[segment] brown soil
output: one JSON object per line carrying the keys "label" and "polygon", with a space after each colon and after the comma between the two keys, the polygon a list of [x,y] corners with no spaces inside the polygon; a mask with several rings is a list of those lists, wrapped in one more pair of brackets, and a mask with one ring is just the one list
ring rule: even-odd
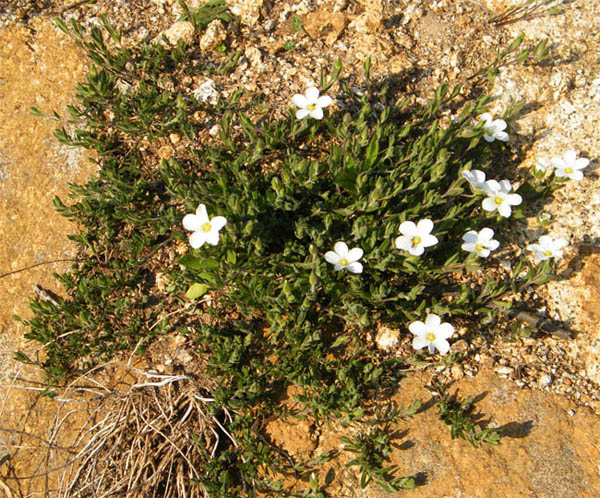
{"label": "brown soil", "polygon": [[[229,1],[246,21],[237,34],[227,33],[227,43],[245,53],[233,75],[216,81],[216,90],[226,96],[239,86],[267,94],[272,107],[286,110],[290,96],[317,82],[319,69],[341,56],[346,74],[359,73],[366,56],[372,55],[375,76],[387,76],[398,98],[408,94],[419,100],[428,97],[441,80],[470,84],[469,76],[492,60],[497,50],[522,30],[535,42],[548,35],[554,43],[549,63],[541,66],[511,66],[501,70],[495,89],[494,113],[503,111],[511,99],[524,98],[535,105],[515,124],[510,145],[525,167],[532,167],[537,157],[553,157],[572,147],[593,160],[582,182],[566,186],[548,209],[555,217],[552,234],[570,239],[570,246],[560,279],[539,292],[548,302],[546,313],[578,332],[574,340],[567,341],[548,336],[461,342],[469,359],[463,366],[438,368],[437,378],[452,380],[461,397],[471,394],[478,397],[477,408],[506,434],[501,446],[475,450],[462,440],[451,440],[434,407],[423,411],[410,422],[397,424],[399,435],[392,458],[399,475],[420,474],[426,485],[411,493],[416,496],[541,496],[545,497],[594,496],[600,488],[600,440],[598,434],[600,363],[598,249],[600,230],[597,165],[600,149],[597,131],[600,118],[600,5],[583,0],[570,1],[559,16],[542,15],[497,26],[489,20],[511,2],[387,1]],[[55,213],[51,203],[53,196],[67,197],[67,182],[81,182],[95,169],[81,151],[61,146],[52,136],[56,122],[33,117],[28,109],[33,105],[45,111],[61,111],[73,98],[76,82],[84,78],[86,63],[80,51],[48,20],[54,15],[73,16],[88,26],[93,18],[103,11],[124,31],[130,44],[157,34],[175,21],[175,1],[98,2],[71,8],[68,2],[16,2],[0,9],[0,141],[0,200],[4,208],[0,217],[0,273],[16,272],[0,278],[0,378],[0,495],[25,496],[52,487],[44,475],[29,480],[48,466],[45,442],[53,425],[56,404],[23,387],[37,387],[38,373],[12,360],[14,350],[36,351],[22,339],[26,330],[12,316],[30,317],[27,301],[34,285],[61,294],[52,273],[67,270],[69,262],[47,263],[77,256],[66,237],[75,228]],[[357,429],[338,427],[317,427],[295,420],[273,420],[265,431],[291,455],[313,456],[328,449],[341,449],[339,436]],[[361,491],[355,471],[347,468],[345,455],[322,467],[320,483],[326,482],[328,497],[385,496],[375,486]],[[414,399],[429,400],[432,395],[422,387],[431,381],[432,372],[423,372],[405,379],[393,401],[407,407]],[[515,232],[524,244],[542,234],[533,211],[526,224],[516,225]],[[66,442],[81,421],[72,418],[64,429]],[[292,16],[302,19],[307,33],[292,29]],[[59,451],[49,457],[54,466],[67,456]],[[407,337],[396,352],[408,349]],[[292,43],[296,50],[285,50],[284,43]],[[211,40],[198,41],[208,48]]]}

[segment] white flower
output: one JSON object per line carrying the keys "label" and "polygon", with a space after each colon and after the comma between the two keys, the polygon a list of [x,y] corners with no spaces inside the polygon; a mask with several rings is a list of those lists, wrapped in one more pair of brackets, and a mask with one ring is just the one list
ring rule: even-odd
{"label": "white flower", "polygon": [[422,219],[416,224],[411,221],[405,221],[400,225],[399,230],[403,235],[396,238],[395,241],[396,248],[406,250],[412,255],[419,256],[424,253],[424,248],[432,246],[438,243],[438,238],[430,234],[434,225],[432,221],[428,219]]}
{"label": "white flower", "polygon": [[331,96],[319,96],[319,89],[312,87],[307,89],[304,95],[296,94],[292,97],[292,103],[300,108],[296,112],[296,116],[298,119],[302,119],[307,116],[309,116],[315,119],[319,120],[323,118],[323,112],[322,108],[329,106],[332,102]]}
{"label": "white flower", "polygon": [[581,158],[577,159],[575,150],[569,150],[564,153],[563,158],[552,158],[551,163],[556,169],[555,176],[560,178],[565,177],[578,181],[583,178],[583,174],[580,170],[588,166],[590,161],[586,158]]}
{"label": "white flower", "polygon": [[204,204],[200,204],[197,209],[195,214],[188,214],[184,217],[182,222],[185,229],[193,232],[189,238],[189,242],[192,248],[200,248],[205,242],[212,245],[217,245],[219,241],[219,231],[227,222],[226,218],[222,216],[217,216],[209,220],[206,208]]}
{"label": "white flower", "polygon": [[506,129],[507,125],[505,121],[501,119],[493,120],[490,113],[483,113],[479,118],[483,123],[483,129],[484,133],[483,138],[488,142],[492,142],[496,140],[504,141],[505,142],[509,140],[509,134],[502,130]]}
{"label": "white flower", "polygon": [[461,247],[464,250],[473,253],[477,253],[477,255],[484,258],[489,256],[490,252],[498,248],[500,243],[492,237],[495,235],[493,230],[489,228],[484,228],[478,232],[472,231],[467,232],[463,237],[464,242]]}
{"label": "white flower", "polygon": [[552,162],[548,162],[547,160],[540,158],[538,158],[534,167],[536,171],[541,172],[539,173],[544,173],[547,171],[551,171],[552,169]]}
{"label": "white flower", "polygon": [[363,265],[357,261],[364,255],[362,248],[354,248],[349,250],[346,243],[339,241],[334,246],[334,251],[328,251],[324,256],[326,261],[334,265],[335,272],[345,269],[353,273],[362,273],[363,269]]}
{"label": "white flower", "polygon": [[527,250],[532,251],[537,259],[541,262],[550,258],[560,258],[564,255],[562,249],[568,245],[567,241],[561,238],[553,239],[549,235],[544,235],[539,238],[539,244],[532,244],[527,247]]}
{"label": "white flower", "polygon": [[488,180],[485,185],[484,190],[488,198],[484,199],[482,203],[482,206],[484,210],[492,212],[497,209],[500,215],[504,217],[510,217],[512,211],[511,206],[521,204],[522,200],[521,196],[517,194],[511,193],[512,187],[508,180],[503,180],[499,182],[495,180]]}
{"label": "white flower", "polygon": [[486,177],[485,173],[482,171],[474,169],[476,170],[467,170],[462,172],[462,176],[469,182],[472,187],[474,191],[479,191],[484,190],[485,187]]}
{"label": "white flower", "polygon": [[449,351],[450,345],[446,339],[450,338],[454,332],[453,326],[448,323],[441,323],[440,317],[434,314],[428,314],[424,323],[420,321],[412,322],[409,326],[410,332],[415,336],[413,340],[413,348],[418,350],[428,346],[429,353],[433,354],[436,348],[443,355]]}

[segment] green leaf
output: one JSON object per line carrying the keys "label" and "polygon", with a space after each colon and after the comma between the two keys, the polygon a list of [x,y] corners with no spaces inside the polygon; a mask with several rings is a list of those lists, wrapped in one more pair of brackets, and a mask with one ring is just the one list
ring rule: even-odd
{"label": "green leaf", "polygon": [[193,283],[188,289],[185,294],[187,298],[193,300],[198,298],[204,295],[208,291],[209,287],[203,284],[197,283]]}
{"label": "green leaf", "polygon": [[348,191],[354,191],[356,187],[356,183],[357,177],[359,173],[358,169],[354,167],[347,167],[342,170],[336,177],[334,181],[335,184]]}

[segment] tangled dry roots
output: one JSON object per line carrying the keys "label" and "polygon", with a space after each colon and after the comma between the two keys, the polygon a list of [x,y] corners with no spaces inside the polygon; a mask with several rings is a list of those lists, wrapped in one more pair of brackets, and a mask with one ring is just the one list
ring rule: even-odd
{"label": "tangled dry roots", "polygon": [[[201,460],[214,453],[219,442],[219,433],[213,427],[223,426],[207,411],[207,405],[214,400],[202,396],[200,390],[192,376],[160,375],[141,371],[127,364],[120,364],[139,379],[124,391],[110,390],[94,381],[98,387],[84,390],[72,385],[69,392],[62,393],[62,404],[64,408],[82,399],[64,399],[65,395],[84,395],[86,402],[94,405],[73,446],[78,449],[77,453],[63,469],[55,497],[103,497],[116,496],[139,497],[206,497],[203,486],[193,481],[200,478],[196,468]],[[63,418],[57,413],[55,431],[60,431]]]}

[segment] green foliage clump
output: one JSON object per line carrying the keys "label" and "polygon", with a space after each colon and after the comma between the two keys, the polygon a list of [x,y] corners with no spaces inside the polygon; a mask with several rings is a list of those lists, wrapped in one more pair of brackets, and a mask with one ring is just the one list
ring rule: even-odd
{"label": "green foliage clump", "polygon": [[[70,273],[60,276],[68,296],[57,306],[35,300],[28,338],[45,345],[45,359],[35,361],[44,368],[50,382],[59,382],[121,350],[148,343],[154,335],[176,331],[190,335],[207,361],[211,375],[219,381],[213,393],[212,414],[230,410],[228,429],[238,442],[204,461],[204,488],[216,496],[239,496],[249,483],[260,491],[281,490],[281,482],[267,479],[261,468],[285,469],[281,456],[255,435],[263,420],[278,409],[277,395],[294,385],[305,416],[321,421],[332,417],[359,418],[363,413],[363,401],[394,388],[406,359],[380,354],[366,336],[378,324],[388,324],[407,334],[407,324],[434,312],[448,321],[497,313],[505,294],[546,278],[550,267],[528,267],[525,277],[509,283],[484,274],[480,285],[465,285],[465,276],[481,267],[460,248],[463,233],[490,225],[502,236],[512,220],[492,217],[481,209],[481,196],[470,191],[460,172],[470,169],[488,169],[500,152],[482,140],[482,128],[474,125],[474,118],[485,111],[489,98],[484,96],[464,105],[454,120],[442,118],[461,93],[442,84],[429,104],[422,106],[398,99],[383,85],[366,79],[364,95],[356,96],[339,77],[341,66],[336,62],[329,79],[320,81],[323,92],[339,83],[336,97],[344,104],[321,121],[296,119],[292,109],[283,118],[253,118],[255,100],[242,109],[240,92],[214,106],[199,102],[176,83],[185,75],[228,72],[239,55],[223,57],[220,63],[205,64],[188,46],[167,49],[154,43],[135,48],[119,47],[120,35],[107,26],[111,45],[95,27],[88,41],[74,22],[69,31],[94,60],[87,81],[78,87],[79,105],[68,108],[75,131],[58,130],[57,137],[67,144],[97,151],[99,173],[84,186],[72,186],[72,202],[54,201],[59,211],[79,223],[80,233],[71,237],[80,246],[81,258]],[[383,463],[390,449],[387,432],[376,430],[346,444],[356,454],[364,486],[373,478],[391,490],[411,486],[413,481],[388,480]],[[203,246],[175,259],[173,249],[188,242],[180,220],[203,202],[211,215],[228,218],[217,246]],[[140,144],[176,133],[193,142],[209,125],[191,118],[202,111],[219,123],[219,139],[189,147],[185,154],[152,163]],[[417,258],[394,247],[400,223],[431,218],[439,243]],[[323,256],[339,240],[364,250],[364,273],[357,275],[335,271]],[[209,17],[232,20],[220,2],[211,2],[208,11],[185,13],[201,30]],[[169,285],[161,289],[155,284],[158,272],[168,275]],[[192,300],[206,293],[210,295],[210,306]]]}

